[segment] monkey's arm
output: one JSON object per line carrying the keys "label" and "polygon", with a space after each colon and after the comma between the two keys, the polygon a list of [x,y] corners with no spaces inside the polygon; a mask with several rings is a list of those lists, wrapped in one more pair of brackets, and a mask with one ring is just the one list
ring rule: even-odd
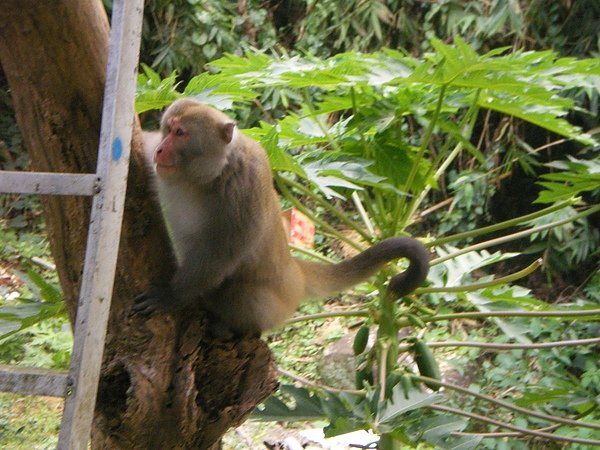
{"label": "monkey's arm", "polygon": [[135,299],[134,311],[144,315],[150,315],[161,312],[178,310],[201,300],[203,296],[217,289],[227,279],[235,275],[248,257],[256,252],[258,247],[263,243],[264,230],[263,217],[259,212],[262,206],[252,194],[257,190],[249,189],[244,192],[229,193],[227,209],[222,207],[223,202],[219,198],[211,199],[212,205],[208,208],[209,212],[201,233],[188,239],[179,245],[184,249],[178,269],[169,285],[153,286]]}
{"label": "monkey's arm", "polygon": [[157,313],[178,310],[201,300],[203,296],[218,288],[222,282],[236,272],[244,256],[248,253],[248,249],[240,248],[236,249],[224,243],[220,245],[211,245],[211,241],[207,240],[189,249],[186,253],[170,284],[156,285],[151,287],[145,292],[136,298],[134,308],[136,312],[145,315],[151,315]]}
{"label": "monkey's arm", "polygon": [[242,236],[230,236],[222,241],[218,241],[207,239],[187,252],[181,265],[176,272],[171,283],[173,293],[177,301],[185,305],[189,304],[197,300],[202,296],[218,288],[224,280],[234,275],[239,268],[247,254],[252,251],[251,240],[246,238],[246,243],[240,242],[240,238],[246,237]]}

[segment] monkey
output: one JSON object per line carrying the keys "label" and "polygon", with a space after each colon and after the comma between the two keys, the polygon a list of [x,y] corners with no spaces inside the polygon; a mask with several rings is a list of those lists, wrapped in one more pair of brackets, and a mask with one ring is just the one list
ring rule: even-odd
{"label": "monkey", "polygon": [[135,299],[134,311],[143,316],[176,311],[198,303],[211,319],[219,322],[235,335],[260,334],[281,324],[291,316],[304,299],[330,295],[346,289],[375,274],[387,262],[403,257],[409,258],[409,268],[390,279],[388,293],[399,298],[410,293],[425,281],[429,268],[429,253],[418,240],[406,237],[396,237],[385,239],[352,258],[333,264],[323,264],[291,256],[282,220],[279,202],[266,152],[260,144],[238,130],[234,121],[221,111],[190,98],[181,98],[170,105],[161,117],[160,134],[145,134],[147,146],[155,147],[152,158],[159,200],[169,229],[177,263],[177,269],[169,285],[153,286]]}

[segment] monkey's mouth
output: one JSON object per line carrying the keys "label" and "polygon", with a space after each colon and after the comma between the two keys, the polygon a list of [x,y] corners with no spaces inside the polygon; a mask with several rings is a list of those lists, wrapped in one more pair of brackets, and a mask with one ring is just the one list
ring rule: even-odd
{"label": "monkey's mouth", "polygon": [[163,177],[168,177],[172,175],[176,172],[176,168],[175,165],[166,165],[155,163],[155,170],[158,176]]}

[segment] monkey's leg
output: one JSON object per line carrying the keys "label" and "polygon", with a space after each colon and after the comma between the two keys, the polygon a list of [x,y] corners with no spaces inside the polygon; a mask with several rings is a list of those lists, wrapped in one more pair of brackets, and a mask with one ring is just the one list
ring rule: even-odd
{"label": "monkey's leg", "polygon": [[295,307],[287,303],[270,288],[252,283],[243,283],[228,282],[209,297],[202,301],[202,306],[214,317],[233,333],[237,335],[258,334],[282,324],[293,312]]}

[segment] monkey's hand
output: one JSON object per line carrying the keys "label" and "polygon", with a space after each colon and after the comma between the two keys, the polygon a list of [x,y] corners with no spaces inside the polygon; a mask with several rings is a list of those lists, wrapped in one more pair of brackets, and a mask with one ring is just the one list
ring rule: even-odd
{"label": "monkey's hand", "polygon": [[152,286],[146,291],[136,297],[134,301],[133,312],[143,316],[150,316],[167,312],[171,312],[179,309],[180,302],[178,302],[170,285],[166,284],[164,285]]}

